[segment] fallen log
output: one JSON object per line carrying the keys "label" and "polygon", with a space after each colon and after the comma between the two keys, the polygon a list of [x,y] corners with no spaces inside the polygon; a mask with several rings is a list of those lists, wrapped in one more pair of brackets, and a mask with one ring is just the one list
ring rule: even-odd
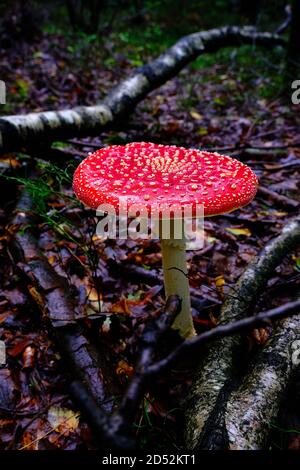
{"label": "fallen log", "polygon": [[[219,434],[223,428],[222,423],[224,416],[226,401],[231,392],[235,382],[243,370],[243,366],[238,359],[241,349],[241,340],[240,336],[219,339],[207,351],[198,368],[188,397],[185,404],[185,439],[186,445],[189,449],[200,448],[219,448],[220,438],[222,442],[223,436]],[[223,325],[243,318],[249,314],[259,296],[265,288],[268,280],[283,258],[300,243],[300,216],[297,216],[286,225],[278,237],[270,241],[263,250],[248,267],[240,278],[234,290],[234,296],[229,296],[222,307],[219,324]]]}
{"label": "fallen log", "polygon": [[298,362],[300,339],[300,308],[298,308],[298,315],[281,321],[253,363],[238,389],[233,391],[226,405],[223,434],[226,438],[223,443],[223,448],[234,450],[254,450],[267,448],[270,429],[273,420],[277,415],[283,398],[294,377],[295,373],[299,371]]}
{"label": "fallen log", "polygon": [[[92,424],[93,429],[97,428],[99,438],[112,447],[127,448],[132,448],[132,440],[110,435],[108,431],[110,427],[108,414],[112,409],[112,398],[108,391],[109,366],[105,359],[105,354],[97,349],[88,340],[83,327],[75,320],[76,305],[74,301],[74,294],[67,285],[66,280],[57,274],[40,250],[36,239],[31,232],[32,219],[29,214],[32,206],[32,201],[27,193],[23,192],[14,212],[11,222],[8,227],[11,257],[14,261],[18,270],[23,277],[34,300],[42,311],[46,324],[56,341],[67,364],[66,370],[70,371],[70,375],[75,379],[74,384],[81,383],[81,391],[85,398],[81,403],[83,413],[89,416],[89,412],[85,409],[91,402],[95,404],[97,411]],[[74,391],[78,391],[78,386],[73,386]]]}
{"label": "fallen log", "polygon": [[107,392],[108,365],[101,350],[95,348],[88,340],[83,329],[79,323],[74,296],[64,278],[58,275],[41,252],[37,240],[31,233],[32,218],[29,213],[32,208],[32,201],[28,193],[24,191],[19,200],[8,228],[11,249],[10,253],[19,271],[23,275],[29,291],[41,310],[49,328],[69,366],[70,374],[74,379],[70,385],[70,390],[76,402],[95,434],[95,438],[105,444],[106,448],[117,450],[132,450],[135,446],[131,433],[131,426],[144,390],[144,382],[140,380],[140,374],[146,367],[152,363],[157,344],[162,336],[171,325],[176,316],[180,312],[181,301],[177,296],[172,296],[167,300],[165,309],[162,315],[148,323],[142,336],[140,356],[134,376],[121,402],[120,408],[111,415],[113,398]]}
{"label": "fallen log", "polygon": [[26,115],[8,116],[0,118],[0,153],[38,146],[42,141],[44,145],[55,140],[62,140],[82,136],[97,135],[104,130],[110,129],[123,118],[128,115],[145,96],[171,78],[177,75],[180,70],[200,55],[206,53],[214,52],[224,47],[237,46],[244,44],[250,44],[269,47],[286,44],[284,39],[277,35],[266,32],[258,32],[252,27],[225,26],[221,28],[191,34],[181,39],[167,51],[151,62],[136,70],[135,74],[126,79],[110,92],[104,101],[94,106],[82,107],[66,110],[31,113]]}
{"label": "fallen log", "polygon": [[232,322],[228,324],[220,325],[212,329],[183,342],[166,357],[155,363],[150,365],[144,370],[144,374],[147,379],[151,377],[158,376],[167,371],[179,360],[192,357],[193,354],[199,352],[204,345],[220,338],[223,338],[234,335],[238,333],[243,332],[255,327],[259,327],[269,325],[270,321],[280,320],[280,319],[295,315],[299,315],[300,307],[300,300],[296,300],[279,307],[269,310],[260,312],[256,315]]}

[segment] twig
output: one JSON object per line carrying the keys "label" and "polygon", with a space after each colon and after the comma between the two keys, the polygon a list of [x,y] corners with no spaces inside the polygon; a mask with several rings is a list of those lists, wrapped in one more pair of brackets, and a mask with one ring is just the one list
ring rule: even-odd
{"label": "twig", "polygon": [[290,6],[289,4],[285,6],[285,10],[286,18],[280,26],[276,29],[275,34],[281,35],[289,26],[291,22],[292,18],[292,11],[291,4]]}
{"label": "twig", "polygon": [[[256,139],[273,135],[278,133],[278,128],[277,130],[276,128],[271,130],[262,132],[259,133],[248,137],[247,140],[248,141],[256,140]],[[295,126],[287,126],[280,130],[284,130],[285,132],[293,130],[295,133],[296,131]]]}
{"label": "twig", "polygon": [[210,151],[214,152],[229,151],[244,151],[248,152],[255,151],[262,151],[267,153],[271,153],[277,150],[282,150],[292,148],[296,148],[300,147],[300,143],[298,142],[293,142],[295,143],[288,144],[276,145],[271,147],[263,146],[254,146],[246,144],[238,145],[234,146],[220,147],[199,147],[200,150]]}
{"label": "twig", "polygon": [[265,326],[272,320],[274,321],[294,315],[300,314],[300,300],[298,300],[267,311],[261,312],[254,316],[250,317],[231,323],[225,325],[221,325],[189,340],[187,340],[176,348],[176,349],[165,358],[149,367],[145,370],[144,374],[148,379],[161,374],[167,370],[170,370],[171,366],[177,361],[188,357],[197,352],[206,344],[220,338],[224,338],[230,336],[243,332],[255,327]]}
{"label": "twig", "polygon": [[79,141],[74,139],[70,139],[65,141],[68,143],[76,146],[83,147],[89,147],[95,149],[99,149],[104,147],[104,145],[99,143],[100,144],[97,144],[89,142],[90,143]]}
{"label": "twig", "polygon": [[123,432],[123,427],[116,427],[112,421],[112,418],[103,413],[91,395],[87,392],[86,387],[84,387],[80,381],[73,381],[70,386],[70,390],[79,407],[83,412],[94,433],[94,435],[103,440],[106,448],[114,450],[132,451],[135,447],[134,441],[130,435],[130,432],[126,429],[127,432]]}
{"label": "twig", "polygon": [[177,296],[173,295],[168,298],[164,312],[156,319],[152,319],[146,326],[141,339],[141,350],[139,359],[137,363],[134,375],[123,398],[118,411],[112,418],[112,424],[115,430],[119,430],[123,429],[127,433],[136,413],[146,386],[145,378],[145,374],[153,362],[153,358],[159,341],[164,333],[169,329],[177,315],[181,312],[181,299]]}
{"label": "twig", "polygon": [[282,195],[279,194],[261,185],[259,185],[258,190],[258,195],[269,198],[279,205],[287,209],[288,210],[294,210],[298,209],[300,204],[299,201],[297,201],[286,196]]}
{"label": "twig", "polygon": [[[296,167],[300,167],[300,160],[294,160],[289,162],[281,164],[275,164],[277,163],[271,164],[272,163],[267,164],[264,162],[252,162],[256,165],[260,164],[264,165],[264,171],[272,172],[276,172],[278,171]],[[249,161],[247,164],[251,164]]]}

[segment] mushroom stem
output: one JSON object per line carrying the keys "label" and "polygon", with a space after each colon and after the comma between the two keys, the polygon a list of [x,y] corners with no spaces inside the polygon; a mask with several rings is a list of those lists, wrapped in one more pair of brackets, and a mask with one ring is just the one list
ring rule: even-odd
{"label": "mushroom stem", "polygon": [[182,299],[182,306],[180,314],[176,318],[172,326],[173,329],[178,330],[181,337],[185,339],[192,338],[195,334],[191,312],[191,306],[186,257],[186,243],[184,235],[182,233],[182,238],[175,238],[173,221],[171,220],[170,238],[161,238],[162,256],[162,260],[164,276],[164,283],[166,298],[173,294],[180,296]]}

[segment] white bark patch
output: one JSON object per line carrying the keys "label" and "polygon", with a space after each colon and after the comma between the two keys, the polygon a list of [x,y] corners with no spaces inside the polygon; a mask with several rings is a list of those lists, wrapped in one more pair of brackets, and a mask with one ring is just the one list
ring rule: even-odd
{"label": "white bark patch", "polygon": [[22,136],[23,139],[25,139],[27,135],[33,132],[36,133],[43,130],[43,123],[40,118],[39,114],[31,113],[27,115],[8,116],[3,118],[7,122],[17,129],[18,134]]}
{"label": "white bark patch", "polygon": [[124,96],[128,96],[134,98],[143,93],[144,89],[148,87],[149,85],[148,79],[142,74],[138,74],[124,81],[119,87],[114,90],[113,95],[114,101],[117,100],[122,101]]}
{"label": "white bark patch", "polygon": [[94,106],[88,107],[84,109],[84,117],[87,117],[88,120],[91,125],[91,127],[97,127],[98,124],[104,125],[108,123],[113,121],[113,116],[111,111],[108,106],[102,105],[97,105],[99,106]]}
{"label": "white bark patch", "polygon": [[56,129],[60,127],[61,123],[57,112],[52,111],[48,111],[43,113],[43,117],[47,120],[47,125],[52,129]]}
{"label": "white bark patch", "polygon": [[58,111],[58,113],[57,113],[61,120],[65,122],[66,124],[74,126],[80,128],[81,124],[82,121],[81,116],[77,111],[73,110],[66,110],[62,111]]}

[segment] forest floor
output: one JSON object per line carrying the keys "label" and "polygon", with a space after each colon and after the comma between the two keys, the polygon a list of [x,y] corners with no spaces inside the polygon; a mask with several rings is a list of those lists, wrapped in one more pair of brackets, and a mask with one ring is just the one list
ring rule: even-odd
{"label": "forest floor", "polygon": [[[95,138],[75,139],[71,142],[55,142],[52,148],[61,150],[64,157],[60,162],[45,162],[38,148],[34,157],[21,153],[1,155],[0,168],[3,175],[20,178],[19,182],[3,178],[1,195],[0,226],[1,289],[0,296],[0,337],[7,347],[7,367],[0,369],[0,449],[68,449],[93,448],[94,443],[88,426],[70,397],[68,389],[69,375],[58,350],[47,330],[45,321],[23,284],[10,252],[8,227],[15,204],[22,188],[21,182],[34,162],[38,165],[39,180],[29,187],[38,219],[37,232],[41,249],[57,272],[72,285],[78,301],[78,315],[99,343],[104,344],[118,392],[114,397],[116,405],[134,369],[138,347],[138,339],[148,318],[159,314],[164,304],[164,298],[159,277],[161,273],[161,256],[159,243],[155,240],[138,243],[126,240],[105,241],[93,236],[94,223],[90,213],[73,198],[71,183],[73,170],[84,156],[97,147],[140,140],[193,147],[221,149],[248,164],[258,175],[261,185],[299,202],[300,166],[299,109],[282,99],[278,89],[280,65],[274,71],[274,64],[282,61],[282,51],[266,52],[248,46],[200,59],[144,100],[120,128]],[[1,77],[8,85],[7,105],[3,106],[3,114],[66,108],[84,104],[94,104],[137,65],[135,57],[113,45],[106,54],[106,60],[87,46],[86,55],[76,48],[72,49],[59,34],[44,33],[38,41],[17,43],[0,50]],[[187,251],[190,285],[207,304],[200,312],[193,310],[196,330],[202,332],[216,324],[221,303],[227,295],[234,295],[234,284],[252,258],[272,237],[276,236],[296,211],[287,204],[259,194],[250,205],[228,216],[214,217],[205,222],[205,246],[201,251]],[[145,397],[135,423],[135,432],[142,449],[159,443],[162,449],[177,449],[181,447],[180,428],[181,419],[180,404],[191,382],[192,364],[182,364],[167,377],[159,381]],[[271,278],[262,298],[257,299],[256,310],[281,304],[292,299],[300,284],[300,250],[287,257]],[[300,431],[299,403],[294,403],[284,410],[289,421],[273,423],[282,430],[275,434],[270,447],[300,447],[298,433],[289,434],[289,426]],[[157,285],[152,286],[128,279],[121,269],[127,262],[157,275]],[[245,339],[245,349],[248,355],[267,340],[271,327],[252,331]],[[261,150],[245,152],[244,147]]]}

